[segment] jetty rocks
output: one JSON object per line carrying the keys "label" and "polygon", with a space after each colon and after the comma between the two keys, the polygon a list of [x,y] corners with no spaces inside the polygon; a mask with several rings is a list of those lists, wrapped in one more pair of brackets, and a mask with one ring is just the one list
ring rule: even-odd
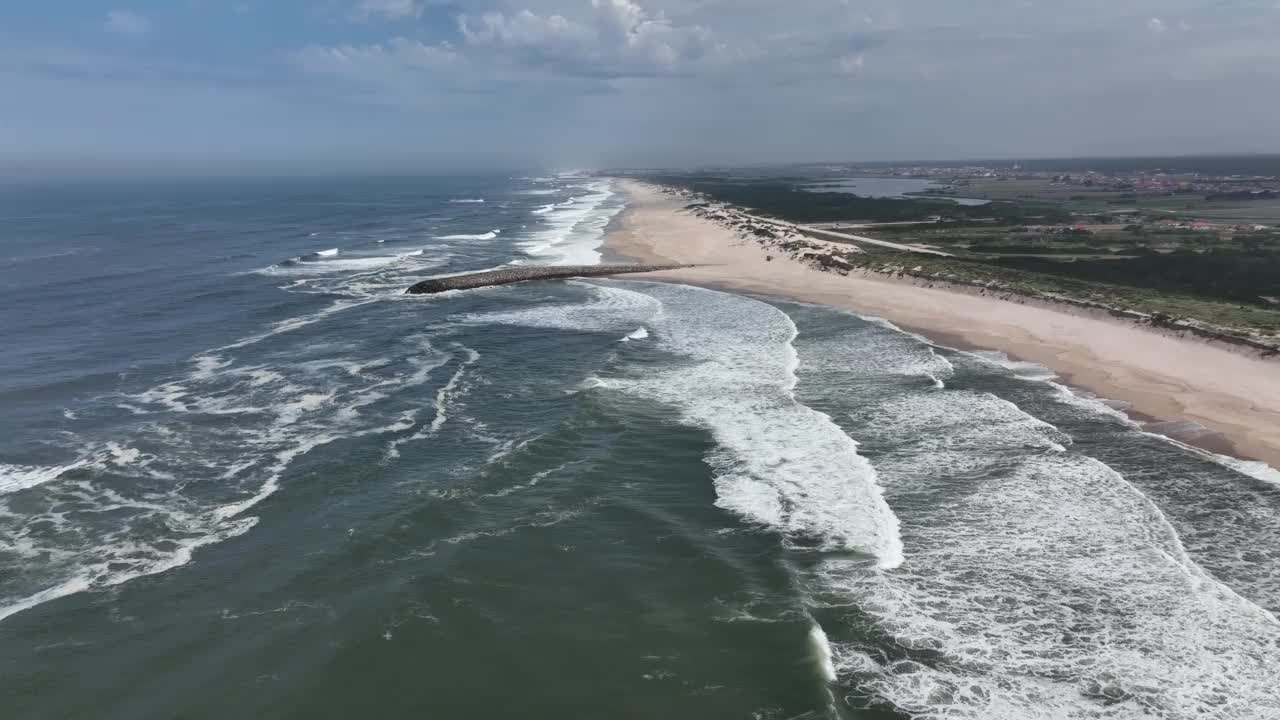
{"label": "jetty rocks", "polygon": [[407,289],[406,294],[431,294],[454,290],[462,290],[516,283],[535,280],[562,279],[581,277],[602,277],[620,274],[639,273],[678,269],[692,266],[672,264],[668,265],[603,265],[581,266],[516,266],[504,269],[428,279],[419,282]]}

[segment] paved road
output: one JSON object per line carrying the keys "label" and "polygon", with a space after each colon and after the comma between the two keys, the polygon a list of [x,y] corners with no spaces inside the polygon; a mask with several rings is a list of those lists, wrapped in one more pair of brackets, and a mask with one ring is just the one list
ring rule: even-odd
{"label": "paved road", "polygon": [[839,227],[843,227],[851,229],[857,229],[890,226],[933,225],[939,224],[940,220],[923,220],[921,221],[904,221],[882,222],[858,223],[843,221],[835,221],[831,222],[817,223],[807,226],[814,229],[830,229]]}
{"label": "paved road", "polygon": [[912,245],[901,244],[867,237],[863,236],[837,232],[814,227],[794,224],[751,215],[746,215],[752,220],[806,234],[810,234],[848,244],[869,244],[893,249],[904,252],[908,252],[945,257],[954,257],[953,254]]}

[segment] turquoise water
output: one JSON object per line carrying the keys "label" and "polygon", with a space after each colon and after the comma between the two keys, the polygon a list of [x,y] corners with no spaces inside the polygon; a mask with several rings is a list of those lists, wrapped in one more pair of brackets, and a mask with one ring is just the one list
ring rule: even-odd
{"label": "turquoise water", "polygon": [[13,718],[249,717],[810,718],[1268,718],[1280,714],[1274,679],[1280,657],[1280,491],[1272,470],[1203,454],[1146,433],[1101,402],[1071,394],[1040,367],[936,346],[875,319],[796,303],[634,280],[536,283],[420,298],[401,291],[420,277],[518,263],[591,262],[622,199],[599,179],[562,177],[400,179],[5,191],[0,287],[7,313],[0,406],[0,697]]}

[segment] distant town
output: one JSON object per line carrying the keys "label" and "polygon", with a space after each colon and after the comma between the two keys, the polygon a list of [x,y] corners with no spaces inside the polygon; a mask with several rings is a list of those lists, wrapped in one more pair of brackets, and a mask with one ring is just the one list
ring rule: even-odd
{"label": "distant town", "polygon": [[1201,173],[1152,170],[1137,170],[1126,172],[1087,171],[1070,173],[1051,170],[1032,170],[1015,163],[1010,167],[992,167],[980,165],[952,166],[901,166],[876,167],[873,171],[876,176],[926,179],[957,186],[965,186],[976,180],[992,182],[1046,181],[1055,186],[1117,192],[1178,195],[1202,195],[1208,200],[1272,200],[1280,198],[1280,175],[1210,175]]}

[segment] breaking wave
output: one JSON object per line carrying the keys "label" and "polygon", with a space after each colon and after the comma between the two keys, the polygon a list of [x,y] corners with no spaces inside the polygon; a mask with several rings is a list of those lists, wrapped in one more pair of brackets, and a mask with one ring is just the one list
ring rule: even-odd
{"label": "breaking wave", "polygon": [[338,249],[330,249],[301,256],[257,270],[257,274],[276,276],[302,276],[360,272],[365,272],[385,268],[412,259],[423,265],[435,266],[444,263],[444,258],[433,260],[424,258],[425,249],[417,249],[390,255],[355,254],[343,256]]}
{"label": "breaking wave", "polygon": [[714,471],[718,505],[795,540],[825,549],[866,553],[877,567],[894,568],[902,562],[903,548],[897,518],[884,500],[875,469],[857,451],[857,444],[826,415],[795,400],[797,356],[792,343],[798,330],[788,315],[772,305],[740,296],[684,286],[646,285],[642,293],[662,304],[647,324],[655,330],[656,345],[680,358],[671,369],[624,373],[622,377],[605,380],[605,386],[675,406],[686,422],[708,430],[718,445],[705,459]]}
{"label": "breaking wave", "polygon": [[489,240],[494,239],[502,232],[498,228],[489,232],[481,234],[459,234],[439,236],[435,239],[446,240]]}
{"label": "breaking wave", "polygon": [[541,220],[542,227],[524,234],[517,245],[530,257],[551,264],[598,264],[602,258],[598,249],[602,243],[605,229],[622,207],[609,181],[601,180],[584,186],[590,193],[556,204],[550,204],[533,211]]}
{"label": "breaking wave", "polygon": [[[1251,718],[1280,705],[1280,696],[1264,670],[1280,661],[1280,624],[1272,611],[1212,575],[1189,553],[1170,518],[1128,478],[1077,448],[1067,433],[991,392],[903,384],[902,371],[936,373],[925,343],[907,336],[871,338],[879,333],[862,328],[801,343],[802,378],[820,398],[856,396],[861,400],[844,421],[850,432],[875,444],[877,470],[888,500],[900,520],[905,559],[899,568],[870,572],[853,559],[826,556],[805,576],[817,611],[872,630],[862,638],[833,641],[833,661],[841,681],[914,717],[1001,720],[1048,718]],[[987,355],[982,362],[1003,365],[1011,377],[1047,381],[1038,369]],[[1101,413],[1094,403],[1075,400],[1079,412]]]}

